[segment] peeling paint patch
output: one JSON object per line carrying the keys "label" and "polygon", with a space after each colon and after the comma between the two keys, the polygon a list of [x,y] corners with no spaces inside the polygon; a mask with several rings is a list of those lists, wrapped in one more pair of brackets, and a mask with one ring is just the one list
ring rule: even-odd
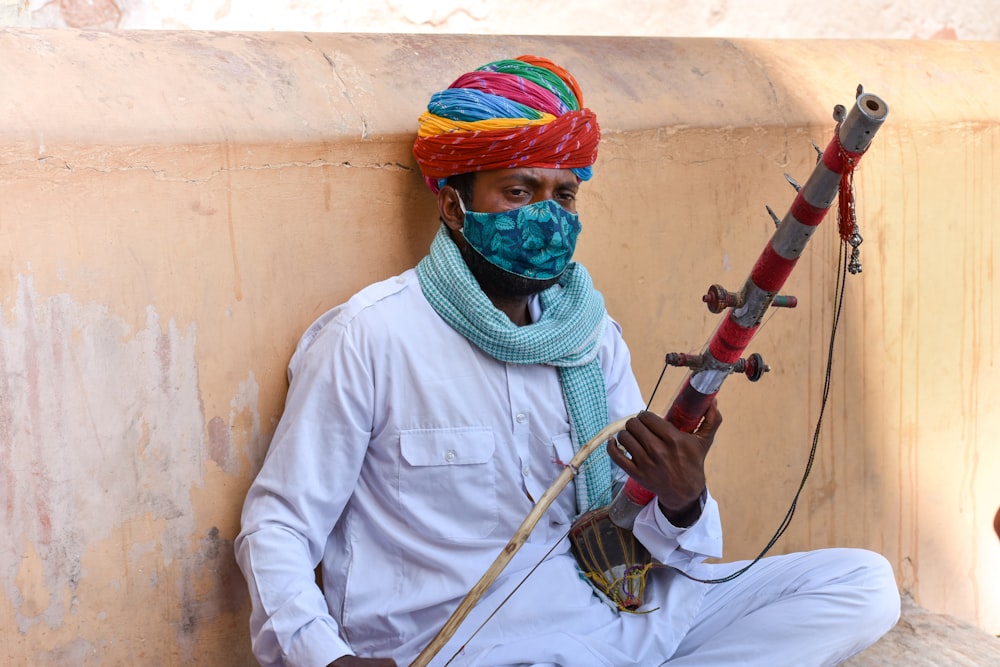
{"label": "peeling paint patch", "polygon": [[[145,327],[137,331],[102,304],[76,302],[67,294],[43,296],[36,293],[31,276],[20,275],[11,307],[0,313],[0,530],[7,547],[0,551],[0,590],[15,609],[17,628],[22,634],[38,623],[57,629],[79,604],[77,589],[87,574],[80,565],[85,548],[140,517],[153,517],[164,526],[155,550],[163,563],[186,558],[186,549],[196,524],[189,494],[191,485],[204,483],[203,427],[195,351],[197,335],[193,324],[182,329],[173,321],[162,323],[153,306],[147,307]],[[84,644],[64,647],[72,652],[89,650]]]}
{"label": "peeling paint patch", "polygon": [[[192,657],[198,634],[205,619],[213,619],[224,613],[234,613],[244,608],[248,599],[247,587],[234,556],[233,541],[223,538],[218,527],[211,527],[199,541],[197,552],[185,562],[185,573],[181,580],[181,608],[179,621],[178,644],[185,659]],[[199,594],[200,589],[208,589],[214,592],[210,595]]]}
{"label": "peeling paint patch", "polygon": [[38,653],[33,656],[37,667],[62,667],[68,665],[78,665],[93,664],[87,662],[88,658],[93,657],[97,652],[96,647],[86,640],[78,639],[66,645],[53,650],[42,653]]}
{"label": "peeling paint patch", "polygon": [[220,416],[213,417],[207,424],[208,452],[211,459],[227,474],[238,475],[242,472],[239,452],[249,448],[251,456],[255,456],[259,450],[266,450],[266,441],[262,437],[260,429],[260,418],[258,409],[259,387],[252,372],[246,381],[241,382],[237,393],[230,402],[230,412],[226,421]]}
{"label": "peeling paint patch", "polygon": [[232,441],[230,434],[229,425],[225,423],[221,417],[215,416],[208,422],[207,429],[209,444],[209,456],[219,467],[227,472],[230,472],[231,462]]}

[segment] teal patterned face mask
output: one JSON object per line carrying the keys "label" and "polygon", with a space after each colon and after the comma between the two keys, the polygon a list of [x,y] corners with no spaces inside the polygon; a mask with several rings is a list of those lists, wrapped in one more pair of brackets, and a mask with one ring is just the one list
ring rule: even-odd
{"label": "teal patterned face mask", "polygon": [[578,214],[569,212],[553,200],[549,199],[498,213],[467,211],[459,199],[464,215],[462,233],[469,245],[492,264],[510,273],[529,279],[546,280],[559,276],[571,260],[581,228]]}

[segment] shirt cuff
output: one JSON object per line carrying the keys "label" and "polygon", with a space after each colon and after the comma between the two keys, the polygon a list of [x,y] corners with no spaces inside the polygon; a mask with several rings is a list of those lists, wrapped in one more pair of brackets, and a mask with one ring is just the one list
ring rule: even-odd
{"label": "shirt cuff", "polygon": [[350,647],[340,638],[336,628],[324,618],[317,618],[296,633],[287,656],[287,664],[305,667],[325,667],[335,660],[345,655],[355,655]]}
{"label": "shirt cuff", "polygon": [[722,556],[722,535],[721,520],[717,503],[706,489],[701,498],[701,514],[696,522],[687,528],[677,527],[670,523],[660,510],[655,498],[638,515],[633,530],[636,536],[656,559],[667,565],[685,565],[711,557],[718,558]]}

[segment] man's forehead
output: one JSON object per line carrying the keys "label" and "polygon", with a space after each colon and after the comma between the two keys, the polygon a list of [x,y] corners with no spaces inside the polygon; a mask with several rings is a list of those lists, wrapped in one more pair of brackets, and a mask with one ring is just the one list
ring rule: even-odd
{"label": "man's forehead", "polygon": [[573,171],[569,169],[543,168],[537,167],[524,167],[484,171],[477,173],[477,181],[481,180],[493,185],[524,184],[540,185],[545,184],[576,189],[579,187],[579,179]]}

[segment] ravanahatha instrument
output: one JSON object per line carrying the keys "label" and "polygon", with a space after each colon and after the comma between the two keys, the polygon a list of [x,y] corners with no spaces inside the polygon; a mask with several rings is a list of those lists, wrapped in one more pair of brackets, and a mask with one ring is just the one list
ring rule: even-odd
{"label": "ravanahatha instrument", "polygon": [[[848,113],[839,105],[833,113],[838,124],[833,138],[823,152],[806,184],[800,188],[790,208],[761,254],[740,291],[732,294],[714,284],[703,298],[712,312],[728,311],[700,355],[668,354],[667,364],[688,366],[691,370],[666,415],[666,419],[681,430],[691,432],[696,428],[727,377],[735,371],[744,371],[754,381],[766,368],[758,355],[741,360],[742,354],[759,327],[769,306],[795,306],[795,298],[778,295],[809,240],[839,195],[841,210],[841,238],[854,246],[849,271],[856,273],[861,271],[858,250],[861,240],[855,219],[851,180],[854,170],[887,116],[888,107],[880,98],[866,93],[859,87],[855,103]],[[630,478],[608,509],[611,521],[622,528],[631,528],[638,513],[654,495]]]}

